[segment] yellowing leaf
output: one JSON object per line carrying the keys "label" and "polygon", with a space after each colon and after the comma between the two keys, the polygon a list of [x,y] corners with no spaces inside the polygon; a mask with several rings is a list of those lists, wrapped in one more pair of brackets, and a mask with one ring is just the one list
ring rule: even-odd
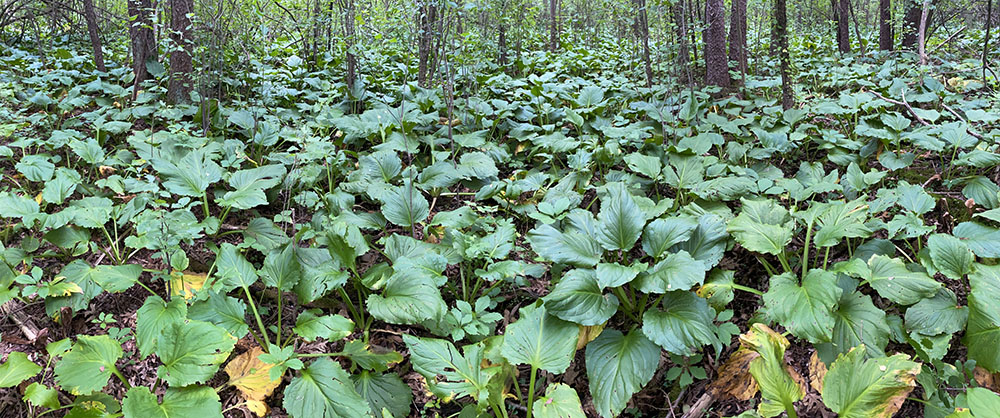
{"label": "yellowing leaf", "polygon": [[246,399],[248,408],[260,416],[266,415],[267,407],[262,401],[269,396],[279,384],[281,380],[271,380],[269,372],[273,365],[265,363],[258,359],[259,355],[263,354],[263,350],[259,347],[253,347],[252,349],[233,358],[226,366],[224,370],[230,378],[229,383],[237,388]]}
{"label": "yellowing leaf", "polygon": [[43,197],[41,192],[37,194],[34,200],[37,202],[35,203],[41,204],[42,202]]}
{"label": "yellowing leaf", "polygon": [[201,289],[205,284],[207,277],[206,273],[180,272],[175,271],[171,275],[170,287],[172,296],[178,296],[183,295],[184,299],[189,299],[193,297],[197,291]]}
{"label": "yellowing leaf", "polygon": [[822,390],[823,381],[827,372],[827,366],[820,360],[816,351],[814,351],[811,356],[808,364],[810,380],[809,381],[810,387],[817,392],[821,392]]}
{"label": "yellowing leaf", "polygon": [[587,326],[579,326],[579,334],[576,349],[577,350],[584,348],[587,344],[595,339],[600,335],[604,328],[604,324],[597,324],[599,325]]}

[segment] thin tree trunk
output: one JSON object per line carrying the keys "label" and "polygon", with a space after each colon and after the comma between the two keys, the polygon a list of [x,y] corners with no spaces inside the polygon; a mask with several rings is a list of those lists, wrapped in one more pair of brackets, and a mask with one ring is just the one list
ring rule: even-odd
{"label": "thin tree trunk", "polygon": [[737,64],[737,68],[741,75],[741,84],[745,76],[747,69],[747,56],[746,52],[747,46],[747,25],[746,16],[747,4],[746,0],[732,0],[732,12],[730,21],[729,44],[729,61],[735,61]]}
{"label": "thin tree trunk", "polygon": [[905,12],[903,26],[904,24],[901,46],[905,49],[913,50],[915,48],[917,40],[917,33],[923,8],[917,6],[913,0],[906,0],[907,7]]}
{"label": "thin tree trunk", "polygon": [[507,43],[506,34],[507,33],[506,28],[507,30],[506,24],[502,23],[498,27],[498,65],[502,67],[506,67],[508,59]]}
{"label": "thin tree trunk", "polygon": [[987,0],[987,17],[985,23],[985,33],[982,57],[982,64],[983,68],[982,73],[982,77],[984,86],[987,86],[986,72],[989,66],[989,62],[987,59],[989,50],[990,32],[992,21],[992,0]]}
{"label": "thin tree trunk", "polygon": [[843,54],[850,52],[849,25],[849,5],[848,0],[839,0],[838,15],[838,24],[837,39],[839,52]]}
{"label": "thin tree trunk", "polygon": [[730,83],[726,53],[724,0],[706,0],[706,8],[705,15],[707,28],[703,33],[705,63],[706,61],[706,83],[722,87],[728,87]]}
{"label": "thin tree trunk", "polygon": [[557,51],[559,47],[559,22],[558,18],[559,14],[559,0],[549,0],[550,34],[550,39],[549,48],[551,52]]}
{"label": "thin tree trunk", "polygon": [[634,0],[638,11],[635,22],[636,32],[642,44],[644,67],[647,87],[652,87],[653,83],[653,73],[650,59],[649,38],[646,4],[646,0]]}
{"label": "thin tree trunk", "polygon": [[[697,27],[697,23],[700,19],[697,19],[697,14],[696,10],[700,8],[696,7],[692,7],[692,2],[696,0],[684,0],[688,2],[686,8],[685,6],[689,19],[688,28]],[[696,35],[694,30],[688,30],[688,35],[690,40],[689,44],[693,54],[693,61],[691,62],[697,63],[699,59],[698,56],[698,49],[696,39]]]}
{"label": "thin tree trunk", "polygon": [[356,71],[357,63],[356,57],[353,51],[355,44],[355,0],[342,0],[342,7],[344,10],[344,18],[343,20],[347,50],[345,56],[346,70],[345,79],[348,89],[353,89],[356,82]]}
{"label": "thin tree trunk", "polygon": [[102,45],[99,33],[99,29],[93,4],[93,0],[83,0],[84,15],[87,25],[89,37],[94,51],[94,61],[97,69],[101,72],[106,72],[107,70],[104,62],[103,55]]}
{"label": "thin tree trunk", "polygon": [[128,0],[128,11],[130,18],[129,30],[132,47],[134,82],[132,100],[135,100],[143,82],[151,78],[145,63],[156,56],[156,47],[152,25],[152,19],[150,15],[152,12],[150,0]]}
{"label": "thin tree trunk", "polygon": [[879,0],[879,49],[885,51],[891,51],[893,48],[893,29],[891,19],[892,19],[891,0]]}
{"label": "thin tree trunk", "polygon": [[193,71],[191,52],[192,41],[190,32],[191,22],[189,16],[193,11],[193,0],[170,0],[171,12],[171,36],[174,46],[170,54],[170,81],[168,85],[168,100],[173,103],[185,103],[190,101],[190,93],[192,89],[192,82],[191,75]]}
{"label": "thin tree trunk", "polygon": [[679,47],[677,61],[677,75],[678,79],[686,79],[688,85],[692,85],[693,81],[690,76],[690,68],[689,63],[690,57],[689,44],[687,30],[687,14],[685,4],[685,0],[678,0],[673,5],[673,13],[676,25],[676,35],[678,39]]}
{"label": "thin tree trunk", "polygon": [[930,4],[930,0],[923,0],[923,2],[917,37],[918,47],[918,53],[920,65],[926,65],[928,58],[925,49],[925,37],[927,21]]}
{"label": "thin tree trunk", "polygon": [[437,19],[437,12],[436,5],[432,3],[434,0],[422,0],[422,5],[418,9],[418,26],[420,32],[418,38],[418,84],[422,87],[427,87],[428,81],[428,64],[431,58],[432,36],[434,28],[434,24]]}
{"label": "thin tree trunk", "polygon": [[780,68],[780,72],[782,84],[782,105],[784,109],[789,109],[794,106],[794,101],[789,73],[790,68],[790,57],[788,48],[787,33],[787,13],[786,0],[775,0],[775,25],[779,46]]}
{"label": "thin tree trunk", "polygon": [[860,33],[858,20],[851,0],[847,0],[850,8],[849,10],[854,26],[855,35],[858,40],[859,44],[859,51],[861,55],[864,55],[866,51],[865,42]]}

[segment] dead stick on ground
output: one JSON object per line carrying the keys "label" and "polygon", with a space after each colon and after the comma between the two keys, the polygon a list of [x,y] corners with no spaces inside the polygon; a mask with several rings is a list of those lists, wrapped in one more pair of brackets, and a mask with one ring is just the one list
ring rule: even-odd
{"label": "dead stick on ground", "polygon": [[19,301],[10,301],[0,306],[0,312],[8,316],[21,330],[29,341],[34,342],[38,337],[40,330],[26,314],[19,309]]}
{"label": "dead stick on ground", "polygon": [[970,128],[968,128],[969,124],[962,116],[953,109],[945,104],[943,103],[940,105],[957,117],[961,121],[966,124],[967,128],[967,132],[972,136],[980,140],[985,140],[981,135],[974,131]]}
{"label": "dead stick on ground", "polygon": [[683,416],[683,418],[699,418],[703,415],[703,411],[709,407],[714,401],[714,396],[709,392],[711,391],[706,391],[692,406]]}
{"label": "dead stick on ground", "polygon": [[887,98],[874,91],[869,92],[874,95],[878,98],[890,103],[898,105],[903,106],[915,117],[918,122],[925,126],[930,126],[930,124],[920,117],[906,101],[905,98],[905,90],[903,90],[902,95],[902,101],[898,101],[896,100]]}

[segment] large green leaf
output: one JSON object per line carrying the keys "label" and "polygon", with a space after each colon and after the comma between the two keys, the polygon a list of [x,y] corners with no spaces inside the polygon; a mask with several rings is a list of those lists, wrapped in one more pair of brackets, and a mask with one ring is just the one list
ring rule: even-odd
{"label": "large green leaf", "polygon": [[742,246],[750,251],[777,255],[784,251],[785,247],[791,242],[793,221],[784,207],[772,200],[751,200],[741,199],[742,205],[742,211],[737,217],[728,223],[727,229]]}
{"label": "large green leaf", "polygon": [[763,299],[770,315],[794,335],[814,343],[830,341],[836,322],[833,314],[842,290],[837,286],[835,274],[821,269],[813,269],[808,272],[800,287],[797,277],[791,273],[771,276],[769,290],[764,294]]}
{"label": "large green leaf", "polygon": [[619,330],[608,329],[586,346],[585,358],[588,381],[595,409],[604,418],[615,418],[626,406],[630,398],[650,381],[659,365],[660,357],[660,349],[637,329],[624,336]]}
{"label": "large green leaf", "polygon": [[429,205],[422,193],[415,185],[403,185],[392,189],[383,197],[382,208],[382,213],[388,221],[400,226],[409,228],[425,220],[429,214]]}
{"label": "large green leaf", "polygon": [[974,222],[963,222],[955,226],[952,232],[954,236],[963,241],[977,256],[985,258],[1000,258],[1000,229]]}
{"label": "large green leaf", "polygon": [[598,222],[598,230],[597,239],[606,250],[616,250],[629,251],[640,237],[646,220],[645,214],[639,207],[623,183],[610,183],[606,190],[607,194],[601,200],[601,208],[597,218]]}
{"label": "large green leaf", "polygon": [[547,304],[535,304],[523,307],[519,311],[520,318],[506,327],[501,353],[511,364],[527,364],[533,367],[548,371],[554,374],[561,374],[568,368],[576,350],[577,338],[579,334],[579,327],[571,323],[555,317],[546,312]]}
{"label": "large green leaf", "polygon": [[444,313],[446,306],[439,290],[428,276],[422,274],[416,269],[409,268],[405,269],[396,268],[386,283],[383,292],[379,294],[371,294],[366,301],[367,308],[375,318],[394,324],[415,324],[433,318],[438,318]]}
{"label": "large green leaf", "polygon": [[845,238],[861,238],[869,236],[872,232],[865,224],[868,213],[868,207],[863,198],[849,202],[837,202],[828,204],[825,210],[817,219],[818,230],[813,238],[813,242],[816,247],[829,247],[837,245]]}
{"label": "large green leaf", "polygon": [[644,263],[638,263],[630,266],[626,266],[616,263],[599,263],[596,269],[597,281],[601,288],[609,288],[621,286],[632,281],[643,271],[649,266]]}
{"label": "large green leaf", "polygon": [[688,290],[703,283],[706,275],[706,268],[704,264],[690,256],[686,251],[682,250],[676,253],[670,253],[662,260],[656,264],[652,268],[640,275],[636,282],[639,289],[647,293],[663,293],[678,290]]}
{"label": "large green leaf", "polygon": [[866,359],[865,346],[862,345],[840,356],[833,362],[823,380],[822,399],[825,405],[842,417],[847,418],[891,418],[901,406],[906,397],[916,385],[916,376],[920,373],[921,365],[912,361],[904,354],[898,354],[888,357]]}
{"label": "large green leaf", "polygon": [[28,359],[25,353],[17,351],[12,351],[8,356],[6,361],[0,365],[0,388],[8,388],[18,385],[23,381],[36,375],[42,368]]}
{"label": "large green leaf", "polygon": [[259,279],[257,271],[246,259],[239,251],[237,247],[227,243],[222,243],[216,262],[217,276],[222,280],[222,289],[228,291],[240,287],[247,288]]}
{"label": "large green leaf", "polygon": [[562,232],[551,225],[542,224],[529,231],[527,238],[534,251],[543,258],[558,263],[570,264],[583,267],[593,266],[599,262],[603,251],[601,245],[592,237],[576,231],[570,231]]}
{"label": "large green leaf", "polygon": [[147,387],[132,387],[126,394],[122,404],[122,408],[125,418],[183,418],[194,417],[205,418],[222,417],[222,410],[218,395],[213,388],[204,386],[172,387],[168,388],[163,396],[163,402],[159,403],[155,394],[151,393]]}
{"label": "large green leaf", "polygon": [[322,358],[315,361],[301,371],[299,376],[293,378],[284,391],[283,408],[294,418],[350,418],[371,416],[370,407],[367,401],[359,395],[347,372],[343,370],[339,363],[326,358]]}
{"label": "large green leaf", "polygon": [[978,365],[985,368],[991,372],[1000,372],[1000,344],[1000,266],[977,265],[974,273],[969,275],[971,290],[968,298],[969,308],[968,320],[963,343],[968,348],[967,357],[976,361]]}
{"label": "large green leaf", "polygon": [[483,342],[464,346],[464,355],[450,342],[444,340],[403,335],[403,340],[410,351],[410,360],[415,370],[425,378],[431,392],[446,402],[470,395],[481,406],[489,399],[489,380],[502,370],[498,365],[484,366],[487,362],[484,355],[485,347]]}
{"label": "large green leaf", "polygon": [[266,286],[275,288],[283,292],[290,291],[299,281],[303,275],[303,270],[298,260],[297,253],[298,246],[289,244],[282,249],[276,249],[267,254],[260,272],[261,278]]}
{"label": "large green leaf", "polygon": [[642,237],[642,247],[644,252],[648,255],[654,258],[659,259],[665,251],[674,245],[688,240],[698,225],[697,219],[689,217],[673,217],[656,219],[649,223],[644,229]]}
{"label": "large green leaf", "polygon": [[968,388],[966,392],[966,397],[969,408],[974,417],[978,418],[983,417],[991,417],[996,415],[1000,409],[1000,395],[987,388],[978,387],[976,388]]}
{"label": "large green leaf", "polygon": [[157,341],[156,353],[163,364],[158,370],[158,376],[166,381],[172,386],[184,386],[204,382],[213,377],[220,366],[228,357],[237,340],[223,328],[207,322],[199,321],[188,321],[186,322],[174,322],[164,328]]}
{"label": "large green leaf", "polygon": [[172,300],[168,303],[158,296],[149,296],[137,312],[136,329],[136,342],[141,358],[144,358],[155,351],[157,340],[164,330],[176,323],[182,323],[187,315],[188,307],[184,299],[179,297]]}
{"label": "large green leaf", "polygon": [[548,386],[544,395],[533,402],[533,410],[534,416],[541,418],[585,418],[579,397],[575,390],[571,387],[562,383],[553,383]]}
{"label": "large green leaf", "polygon": [[664,294],[661,306],[652,308],[646,311],[643,316],[642,332],[651,340],[669,352],[680,355],[691,355],[701,347],[705,345],[717,342],[713,320],[716,314],[708,305],[706,300],[689,291],[675,291]]}
{"label": "large green leaf", "polygon": [[587,326],[602,324],[617,312],[619,301],[614,295],[603,293],[603,289],[598,281],[596,271],[592,269],[574,269],[564,274],[551,292],[544,298],[546,307],[554,315],[564,320]]}
{"label": "large green leaf", "polygon": [[54,367],[56,382],[65,390],[76,395],[83,395],[102,390],[107,384],[112,373],[117,370],[115,364],[123,355],[122,347],[118,342],[107,335],[92,336],[86,335],[81,335],[73,346]]}
{"label": "large green leaf", "polygon": [[229,206],[236,209],[248,209],[269,203],[264,191],[277,185],[286,174],[286,166],[279,164],[273,164],[254,168],[236,171],[229,177],[229,183],[235,190],[227,192],[218,202],[221,206]]}
{"label": "large green leaf", "polygon": [[934,296],[942,285],[925,273],[912,271],[899,259],[876,254],[871,257],[868,262],[869,272],[863,277],[868,284],[878,292],[880,296],[902,305],[910,305],[918,302],[924,298]]}
{"label": "large green leaf", "polygon": [[410,387],[404,383],[396,373],[377,374],[366,370],[357,375],[352,376],[357,392],[366,399],[374,416],[382,418],[392,418],[381,414],[382,409],[387,409],[395,417],[405,417],[410,413],[413,393]]}
{"label": "large green leaf", "polygon": [[200,197],[206,194],[212,184],[218,182],[222,177],[222,168],[216,163],[201,149],[191,151],[175,164],[168,160],[154,158],[151,162],[154,169],[164,178],[163,185],[171,193],[184,196]]}
{"label": "large green leaf", "polygon": [[839,300],[837,308],[833,312],[835,323],[831,339],[829,343],[816,344],[817,353],[826,364],[833,362],[837,355],[842,354],[859,345],[864,344],[869,347],[868,354],[874,356],[882,356],[884,347],[889,343],[890,329],[885,312],[874,305],[870,296],[854,291],[849,292],[845,291]]}
{"label": "large green leaf", "polygon": [[933,234],[927,240],[927,247],[929,251],[931,261],[936,269],[945,276],[951,279],[959,280],[972,271],[975,256],[966,244],[959,239],[951,235],[943,234]]}
{"label": "large green leaf", "polygon": [[194,320],[206,321],[225,328],[228,332],[238,338],[243,338],[249,331],[249,327],[246,322],[246,305],[242,300],[221,294],[211,294],[206,300],[197,302],[189,307],[188,312],[188,318]]}
{"label": "large green leaf", "polygon": [[758,407],[758,412],[765,417],[771,417],[794,407],[794,403],[801,399],[805,394],[805,389],[790,374],[791,369],[784,361],[785,352],[789,344],[788,340],[760,322],[752,325],[748,332],[740,336],[740,342],[742,346],[759,354],[759,357],[752,359],[750,363],[750,373],[759,385],[763,401]]}
{"label": "large green leaf", "polygon": [[934,297],[924,299],[908,308],[905,313],[905,323],[907,331],[918,332],[925,335],[952,334],[959,332],[964,328],[969,314],[969,309],[959,305],[955,294],[949,289],[941,288]]}
{"label": "large green leaf", "polygon": [[310,342],[314,341],[318,338],[323,338],[329,341],[337,341],[346,337],[352,333],[354,329],[354,323],[350,320],[340,315],[334,314],[320,316],[321,311],[318,309],[306,310],[299,314],[293,330],[297,335]]}

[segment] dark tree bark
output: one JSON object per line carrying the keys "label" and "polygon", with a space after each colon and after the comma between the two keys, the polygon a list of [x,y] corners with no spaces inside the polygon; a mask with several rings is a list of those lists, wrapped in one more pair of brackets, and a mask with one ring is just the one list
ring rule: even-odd
{"label": "dark tree bark", "polygon": [[498,27],[498,65],[502,67],[506,67],[508,62],[507,37],[506,39],[507,28],[506,24],[501,23]]}
{"label": "dark tree bark", "polygon": [[357,75],[356,76],[357,61],[353,50],[355,43],[355,0],[341,0],[341,4],[344,14],[343,20],[347,50],[345,58],[346,69],[345,78],[345,82],[350,90],[355,86]]}
{"label": "dark tree bark", "polygon": [[173,49],[170,53],[170,81],[168,85],[168,100],[172,103],[185,103],[190,101],[190,93],[193,87],[192,80],[193,66],[191,54],[192,37],[191,32],[191,22],[189,16],[193,11],[193,0],[170,0],[171,14],[171,38],[174,44]]}
{"label": "dark tree bark", "polygon": [[907,5],[905,10],[903,34],[901,44],[903,48],[912,50],[915,49],[917,40],[917,32],[919,25],[921,13],[921,8],[919,3],[914,0],[905,0]]}
{"label": "dark tree bark", "polygon": [[747,25],[746,16],[747,4],[746,0],[732,0],[732,10],[730,22],[729,42],[729,60],[737,63],[737,69],[744,78],[748,66],[746,53],[747,45]]}
{"label": "dark tree bark", "polygon": [[707,28],[703,34],[704,44],[704,54],[706,66],[706,83],[723,87],[727,87],[731,84],[728,69],[728,61],[726,55],[725,23],[724,0],[706,0],[706,8],[705,15]]}
{"label": "dark tree bark", "polygon": [[143,82],[151,78],[146,66],[146,62],[156,57],[156,47],[152,25],[152,6],[150,0],[128,0],[128,11],[130,18],[129,30],[132,49],[134,83],[132,99],[135,100]]}
{"label": "dark tree bark", "polygon": [[687,14],[684,0],[675,1],[672,7],[672,13],[675,19],[676,33],[679,45],[678,57],[676,61],[677,65],[677,75],[678,79],[686,79],[688,85],[692,85],[693,81],[690,76],[690,70],[689,65],[690,55],[687,28]]}
{"label": "dark tree bark", "polygon": [[84,16],[87,24],[88,32],[92,47],[94,51],[94,60],[97,70],[105,73],[107,70],[104,62],[103,55],[102,44],[99,33],[99,29],[97,19],[92,0],[83,0]]}
{"label": "dark tree bark", "polygon": [[992,0],[987,0],[987,17],[985,23],[985,33],[983,50],[982,55],[982,76],[983,84],[987,85],[986,73],[989,66],[989,62],[987,59],[989,50],[990,34],[992,19]]}
{"label": "dark tree bark", "polygon": [[418,9],[418,20],[420,31],[418,38],[418,84],[422,87],[427,87],[428,83],[428,64],[431,59],[431,50],[433,47],[433,34],[437,17],[437,7],[433,0],[422,0],[421,5]]}
{"label": "dark tree bark", "polygon": [[780,72],[782,83],[782,105],[784,109],[788,109],[794,106],[794,100],[792,90],[791,81],[789,77],[790,57],[788,48],[787,33],[787,13],[786,0],[775,0],[775,30],[779,48]]}
{"label": "dark tree bark", "polygon": [[638,10],[635,20],[635,31],[642,44],[644,65],[647,87],[652,87],[653,81],[653,75],[650,57],[649,40],[649,34],[647,17],[646,4],[646,0],[633,0]]}
{"label": "dark tree bark", "polygon": [[880,50],[889,51],[893,50],[893,28],[891,20],[891,0],[879,0],[879,46]]}
{"label": "dark tree bark", "polygon": [[840,53],[850,53],[849,22],[849,0],[839,0],[838,9],[838,26],[837,35],[838,49]]}
{"label": "dark tree bark", "polygon": [[559,36],[560,38],[559,29],[559,0],[549,0],[550,36],[549,48],[551,52],[557,51],[559,47]]}

